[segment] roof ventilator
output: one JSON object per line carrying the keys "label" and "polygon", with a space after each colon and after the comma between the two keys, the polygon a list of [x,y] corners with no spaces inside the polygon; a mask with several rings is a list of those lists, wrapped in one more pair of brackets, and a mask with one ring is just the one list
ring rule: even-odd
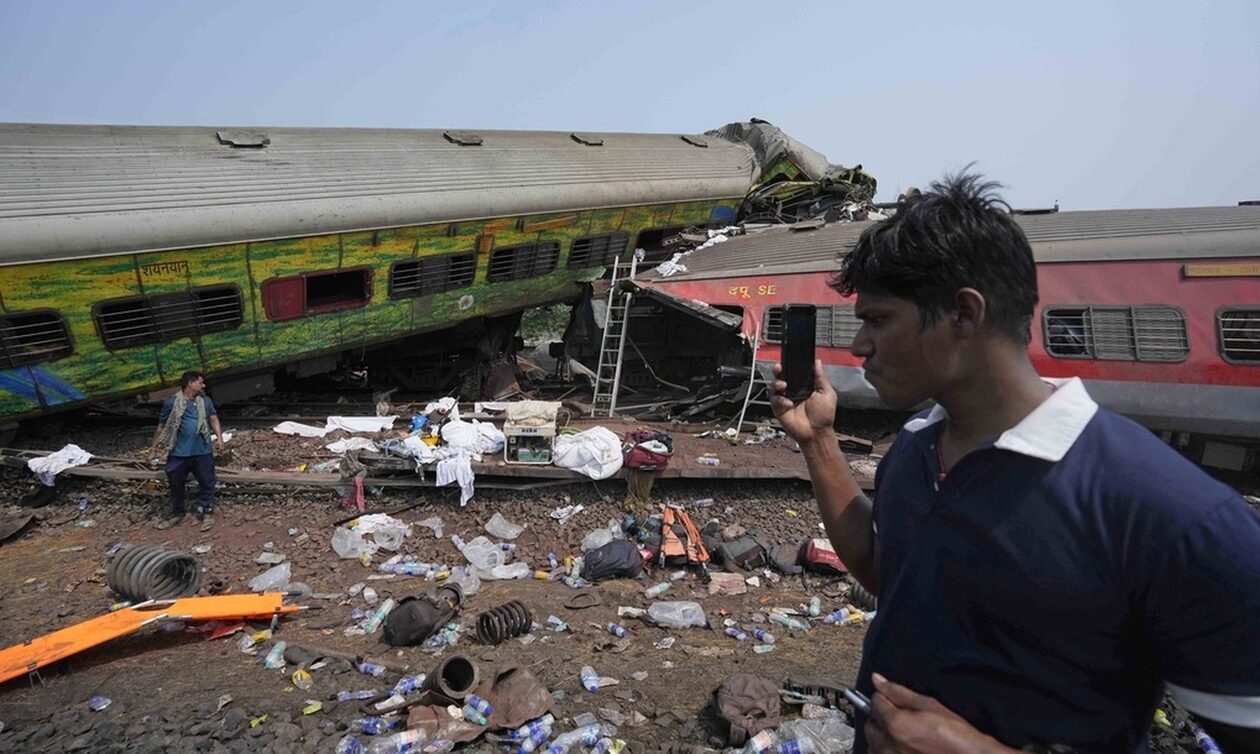
{"label": "roof ventilator", "polygon": [[456,131],[451,131],[447,130],[443,135],[445,139],[454,144],[461,146],[481,146],[483,143],[483,138],[476,134],[470,132]]}
{"label": "roof ventilator", "polygon": [[217,130],[216,135],[220,144],[238,148],[263,148],[269,145],[271,141],[268,135],[261,131],[248,129]]}

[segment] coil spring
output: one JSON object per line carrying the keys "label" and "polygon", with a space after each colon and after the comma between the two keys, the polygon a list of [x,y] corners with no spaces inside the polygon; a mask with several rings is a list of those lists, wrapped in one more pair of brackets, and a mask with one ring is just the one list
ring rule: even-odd
{"label": "coil spring", "polygon": [[111,561],[107,574],[107,584],[114,591],[125,598],[136,602],[154,599],[169,599],[196,594],[202,583],[204,571],[193,557],[178,551],[157,546],[133,545],[120,550]]}
{"label": "coil spring", "polygon": [[518,600],[512,600],[494,608],[479,613],[476,619],[477,635],[480,641],[486,644],[497,645],[509,639],[527,634],[532,628],[532,615],[526,606]]}

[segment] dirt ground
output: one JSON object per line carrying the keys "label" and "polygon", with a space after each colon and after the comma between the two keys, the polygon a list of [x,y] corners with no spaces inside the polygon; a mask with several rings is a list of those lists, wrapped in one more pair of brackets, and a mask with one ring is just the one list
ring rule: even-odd
{"label": "dirt ground", "polygon": [[[600,598],[599,606],[576,611],[563,606],[576,592],[557,581],[484,581],[480,592],[466,600],[459,621],[468,630],[476,613],[516,598],[530,607],[536,626],[531,644],[517,639],[495,647],[478,644],[469,631],[442,654],[377,645],[377,637],[345,636],[354,609],[370,609],[362,595],[348,597],[350,586],[363,581],[384,599],[421,593],[430,585],[411,577],[370,580],[376,571],[332,552],[329,543],[336,522],[351,515],[327,489],[255,494],[223,489],[214,530],[202,534],[193,518],[168,532],[153,529],[165,504],[164,484],[59,478],[57,501],[37,510],[35,528],[0,547],[0,645],[6,646],[105,612],[116,599],[103,582],[109,551],[120,543],[162,544],[197,554],[210,580],[221,579],[232,592],[246,592],[248,580],[269,568],[254,561],[265,550],[286,555],[295,580],[307,583],[318,597],[298,600],[315,608],[283,621],[276,637],[297,644],[381,657],[426,674],[451,651],[466,653],[487,673],[509,664],[527,666],[554,694],[562,731],[573,716],[586,712],[624,721],[618,732],[637,752],[680,743],[722,748],[707,703],[714,688],[732,672],[751,672],[779,682],[790,678],[835,686],[854,681],[865,627],[816,624],[805,634],[765,625],[778,639],[773,652],[764,655],[722,633],[723,618],[755,626],[771,607],[797,608],[817,594],[824,614],[842,604],[843,579],[767,578],[741,596],[711,596],[693,575],[676,583],[662,599],[694,599],[702,604],[713,629],[664,630],[617,614],[617,606],[648,607],[643,590],[656,580],[612,580],[587,589]],[[19,678],[0,687],[0,751],[332,752],[351,720],[361,716],[356,702],[329,702],[336,691],[391,687],[400,674],[374,680],[337,661],[312,673],[314,687],[303,692],[290,684],[289,673],[264,669],[260,658],[237,650],[236,636],[208,641],[204,634],[155,627],[104,645],[40,671],[40,682]],[[426,562],[463,563],[449,535],[473,539],[496,511],[524,526],[515,557],[545,568],[547,553],[575,556],[586,533],[622,516],[623,481],[608,481],[530,492],[483,490],[462,510],[454,488],[388,491],[368,498],[369,511],[389,511],[417,503],[397,517],[410,524],[438,514],[445,522],[442,540],[418,527],[400,550]],[[714,504],[694,511],[698,525],[713,517],[760,531],[771,542],[793,541],[818,533],[818,514],[807,484],[798,480],[658,480],[652,497],[682,502],[713,497]],[[120,457],[141,452],[150,432],[78,429],[73,441],[99,454]],[[237,459],[272,457],[280,468],[311,459],[318,447],[259,443]],[[0,484],[1,516],[32,511],[11,505],[36,484],[24,471],[5,469]],[[1156,734],[1152,749],[1163,752],[1192,752],[1193,740],[1183,732]],[[578,669],[587,664],[620,683],[589,694],[581,687]],[[616,621],[631,631],[628,648],[610,652],[607,624]],[[555,507],[580,503],[587,508],[562,526],[547,515]],[[551,614],[570,624],[571,632],[554,633],[545,626]],[[104,711],[91,712],[87,701],[98,694],[113,701]],[[323,710],[303,716],[302,709],[311,699],[323,700]],[[654,646],[668,635],[677,640],[669,650]],[[65,437],[47,439],[46,447],[60,447]],[[483,743],[466,747],[470,751],[496,750]]]}

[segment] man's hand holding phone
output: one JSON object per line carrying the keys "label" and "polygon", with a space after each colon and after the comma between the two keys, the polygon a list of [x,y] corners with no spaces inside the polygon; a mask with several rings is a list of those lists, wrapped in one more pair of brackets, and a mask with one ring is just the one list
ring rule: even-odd
{"label": "man's hand holding phone", "polygon": [[771,385],[771,405],[775,416],[788,434],[799,443],[803,444],[812,440],[823,431],[829,431],[833,428],[836,414],[837,396],[831,385],[823,374],[820,360],[813,364],[814,388],[804,399],[794,400],[785,397],[787,383],[781,379],[783,371],[782,364],[774,364],[773,371],[776,379]]}

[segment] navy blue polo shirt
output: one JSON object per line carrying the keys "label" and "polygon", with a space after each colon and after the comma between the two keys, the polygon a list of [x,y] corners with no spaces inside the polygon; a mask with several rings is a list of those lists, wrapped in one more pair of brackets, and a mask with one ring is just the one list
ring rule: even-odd
{"label": "navy blue polo shirt", "polygon": [[[1083,752],[1145,752],[1152,715],[1165,685],[1189,711],[1235,725],[1260,728],[1260,519],[1232,489],[1212,479],[1136,423],[1096,407],[1079,380],[1053,381],[1057,391],[1018,425],[959,460],[939,484],[938,440],[947,414],[938,406],[908,422],[877,471],[874,519],[879,545],[880,607],[866,637],[857,687],[872,694],[871,672],[934,698],[1007,746],[1067,744]],[[866,751],[861,719],[856,752]]]}

